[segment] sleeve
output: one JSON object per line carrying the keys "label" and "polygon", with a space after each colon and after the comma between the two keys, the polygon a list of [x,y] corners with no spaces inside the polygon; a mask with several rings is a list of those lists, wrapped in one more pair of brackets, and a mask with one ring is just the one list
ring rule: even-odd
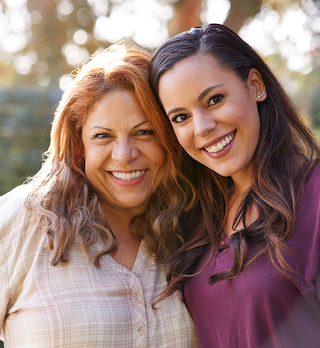
{"label": "sleeve", "polygon": [[[8,292],[9,288],[9,280],[7,268],[7,264],[2,242],[1,235],[1,226],[0,229],[0,333],[2,330],[4,319],[6,315],[7,307],[9,300],[9,296]],[[0,337],[1,339],[1,334]]]}
{"label": "sleeve", "polygon": [[317,292],[318,296],[318,300],[320,301],[320,265],[318,265],[318,269],[316,281]]}
{"label": "sleeve", "polygon": [[26,253],[23,252],[27,241],[30,237],[30,233],[36,224],[36,215],[30,211],[25,207],[24,200],[27,190],[26,184],[18,187],[6,194],[0,197],[0,332],[2,332],[5,319],[9,309],[17,295],[17,290],[22,286],[24,270],[26,266]]}
{"label": "sleeve", "polygon": [[309,246],[306,251],[310,259],[309,267],[312,268],[312,261],[315,266],[314,279],[311,278],[311,281],[314,281],[316,288],[318,300],[320,301],[320,165],[318,165],[315,170],[314,175],[313,174],[314,179],[309,188],[308,187],[309,191],[306,196],[309,203],[309,208],[310,220],[314,221],[313,227],[314,233],[310,233],[311,230],[306,229],[306,224],[304,227],[305,233],[311,234],[311,238]]}
{"label": "sleeve", "polygon": [[300,205],[297,211],[296,228],[300,235],[299,241],[299,251],[298,255],[300,259],[300,267],[302,272],[305,276],[306,284],[310,289],[315,287],[316,295],[319,302],[320,298],[320,164],[315,169],[305,187]]}

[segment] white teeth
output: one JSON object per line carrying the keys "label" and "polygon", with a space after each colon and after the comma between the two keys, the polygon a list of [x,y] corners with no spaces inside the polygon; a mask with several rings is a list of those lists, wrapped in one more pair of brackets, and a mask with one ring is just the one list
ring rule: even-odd
{"label": "white teeth", "polygon": [[231,142],[234,137],[234,133],[231,135],[226,137],[221,141],[215,145],[213,145],[209,147],[205,148],[209,153],[216,153],[220,151]]}
{"label": "white teeth", "polygon": [[145,170],[141,170],[143,171],[137,171],[129,173],[119,172],[111,172],[111,174],[116,178],[125,181],[130,181],[134,180],[139,177],[143,175],[145,172]]}

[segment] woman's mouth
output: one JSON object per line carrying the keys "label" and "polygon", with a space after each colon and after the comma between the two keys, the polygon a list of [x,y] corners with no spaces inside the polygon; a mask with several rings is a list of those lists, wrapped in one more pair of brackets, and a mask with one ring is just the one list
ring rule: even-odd
{"label": "woman's mouth", "polygon": [[217,143],[214,144],[207,147],[205,147],[205,150],[210,153],[217,153],[225,148],[233,139],[235,135],[235,132],[231,133],[233,134],[228,135],[222,139]]}
{"label": "woman's mouth", "polygon": [[142,171],[124,172],[110,171],[111,175],[116,178],[123,181],[132,181],[142,176],[145,172],[145,170],[140,170]]}

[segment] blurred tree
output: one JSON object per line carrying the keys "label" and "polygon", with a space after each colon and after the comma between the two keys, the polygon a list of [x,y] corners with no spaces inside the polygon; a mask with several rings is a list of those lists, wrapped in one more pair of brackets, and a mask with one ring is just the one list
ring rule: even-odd
{"label": "blurred tree", "polygon": [[238,32],[243,25],[246,19],[250,17],[254,17],[260,10],[262,4],[262,0],[252,0],[248,1],[238,0],[231,0],[230,2],[231,6],[227,17],[224,24],[236,32]]}
{"label": "blurred tree", "polygon": [[[198,0],[178,0],[172,1],[174,8],[174,15],[168,24],[170,36],[172,36],[180,32],[188,30],[194,26],[199,26],[203,24],[201,17],[201,12],[207,9],[208,5],[208,1]],[[236,32],[238,32],[248,17],[254,17],[260,10],[262,4],[262,0],[230,0],[230,9],[224,24]],[[214,2],[212,2],[212,6],[214,6]],[[218,2],[216,6],[219,6]]]}
{"label": "blurred tree", "polygon": [[[68,74],[72,68],[81,64],[96,50],[110,45],[109,37],[118,37],[116,31],[122,29],[126,39],[130,37],[140,45],[133,30],[123,30],[130,24],[125,22],[126,16],[131,22],[131,26],[137,25],[133,18],[134,13],[143,6],[146,13],[156,21],[160,22],[160,31],[163,23],[168,25],[169,36],[202,24],[201,14],[207,7],[208,0],[155,0],[151,1],[133,0],[49,0],[42,1],[30,0],[12,2],[0,0],[0,19],[8,21],[7,25],[12,30],[7,33],[7,37],[12,39],[10,52],[6,51],[8,44],[4,47],[0,44],[0,83],[4,85],[28,84],[55,85],[62,74]],[[255,15],[260,10],[261,0],[248,0],[244,2],[240,0],[231,0],[231,7],[226,22],[231,29],[238,31],[247,17]],[[105,25],[105,31],[112,31],[101,35],[97,34],[98,23]],[[147,17],[139,16],[150,28],[152,24]],[[158,10],[166,8],[166,14],[171,7],[171,18]],[[122,28],[116,27],[116,17],[120,22],[122,14]],[[113,19],[113,27],[107,26],[109,20]],[[20,46],[14,47],[14,42],[20,40]],[[21,25],[13,24],[14,21],[19,21]]]}
{"label": "blurred tree", "polygon": [[[69,73],[74,66],[81,64],[85,59],[89,57],[89,52],[93,53],[98,47],[110,45],[109,43],[99,42],[93,34],[93,29],[96,17],[87,0],[67,1],[61,1],[47,0],[43,1],[31,0],[27,0],[27,12],[25,12],[21,19],[27,23],[25,34],[27,37],[27,42],[21,51],[14,52],[12,60],[9,65],[12,70],[18,66],[20,59],[22,65],[29,65],[29,61],[22,58],[31,57],[33,60],[31,69],[16,75],[13,84],[28,84],[57,85],[57,81],[62,74]],[[23,7],[14,10],[12,7],[4,6],[4,11],[10,18],[14,17],[14,11],[22,12]],[[80,45],[74,42],[74,36],[80,29],[83,37]],[[68,58],[68,50],[71,57]]]}
{"label": "blurred tree", "polygon": [[174,14],[168,24],[170,36],[174,36],[176,34],[180,32],[189,30],[192,27],[203,25],[200,17],[204,0],[178,0],[173,2],[174,10]]}
{"label": "blurred tree", "polygon": [[[0,83],[4,85],[28,84],[57,85],[57,80],[64,74],[68,74],[71,69],[82,64],[95,50],[105,48],[113,42],[112,37],[117,41],[122,38],[130,39],[143,46],[153,48],[166,38],[164,27],[167,25],[169,36],[202,24],[205,20],[203,14],[207,9],[216,7],[218,12],[221,6],[221,0],[174,0],[47,0],[43,1],[33,0],[19,0],[15,2],[0,0],[0,27],[2,22],[5,28],[5,21],[11,29],[6,35],[11,44],[11,52],[5,51],[8,47],[0,40]],[[248,18],[253,18],[260,10],[261,6],[267,0],[230,0],[230,7],[224,24],[238,32]],[[310,19],[309,28],[315,36],[319,36],[319,6],[320,0],[304,0],[301,4],[296,0],[268,0],[274,10],[283,15],[288,7],[295,4],[307,13]],[[139,24],[146,35],[145,27],[153,28],[154,38],[146,42],[139,40],[135,29]],[[136,11],[142,8],[147,15],[143,16]],[[21,47],[12,47],[19,38]],[[15,21],[24,23],[18,26]]]}
{"label": "blurred tree", "polygon": [[[209,21],[210,17],[206,16],[210,7],[211,14],[220,10],[221,5],[229,0],[42,0],[18,0],[12,1],[0,0],[0,33],[6,33],[0,40],[0,84],[3,88],[0,92],[0,158],[2,165],[0,171],[0,194],[22,182],[27,175],[33,175],[39,168],[41,161],[40,153],[46,150],[48,144],[50,123],[59,97],[59,87],[64,88],[63,78],[67,78],[71,70],[81,65],[94,51],[108,47],[111,43],[124,39],[133,41],[152,50],[169,36]],[[299,88],[294,89],[292,94],[305,115],[311,115],[315,125],[320,126],[319,97],[319,58],[320,15],[319,10],[320,0],[305,0],[301,2],[297,0],[231,0],[225,23],[232,29],[237,31],[251,20],[265,16],[267,2],[271,5],[268,13],[276,12],[281,19],[294,6],[308,15],[308,20],[306,24],[314,36],[312,58],[314,68],[312,74],[295,74],[295,82],[302,86],[304,94],[299,93]],[[288,60],[280,54],[290,38],[286,37],[285,42],[277,42],[270,33],[269,38],[275,48],[269,59],[283,76]],[[286,75],[284,81],[293,82]],[[268,27],[268,20],[263,25]]]}
{"label": "blurred tree", "polygon": [[5,193],[17,185],[22,183],[27,177],[36,173],[40,168],[42,160],[42,155],[47,149],[49,141],[49,133],[54,111],[61,97],[61,92],[58,88],[39,92],[39,88],[18,89],[12,89],[0,90],[0,103],[1,107],[0,114],[0,176],[0,192]]}

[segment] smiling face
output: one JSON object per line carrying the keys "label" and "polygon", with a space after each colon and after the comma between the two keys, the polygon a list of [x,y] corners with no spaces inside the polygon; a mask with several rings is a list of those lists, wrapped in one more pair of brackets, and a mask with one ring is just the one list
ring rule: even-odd
{"label": "smiling face", "polygon": [[165,154],[154,132],[151,124],[147,119],[134,93],[130,91],[114,91],[107,94],[97,102],[89,113],[82,129],[82,139],[84,147],[85,173],[89,181],[100,195],[107,206],[111,209],[132,211],[133,215],[139,214],[143,211],[159,180],[157,176],[158,169],[164,164]]}
{"label": "smiling face", "polygon": [[260,123],[257,105],[257,101],[264,101],[266,93],[258,98],[263,89],[264,85],[259,72],[253,68],[250,72],[247,83],[240,80],[233,70],[221,67],[216,59],[211,54],[191,56],[179,62],[161,76],[159,84],[159,96],[179,142],[189,155],[199,162],[222,176],[231,176],[233,180],[248,181],[248,176],[251,180],[251,161],[258,143],[260,128]]}

